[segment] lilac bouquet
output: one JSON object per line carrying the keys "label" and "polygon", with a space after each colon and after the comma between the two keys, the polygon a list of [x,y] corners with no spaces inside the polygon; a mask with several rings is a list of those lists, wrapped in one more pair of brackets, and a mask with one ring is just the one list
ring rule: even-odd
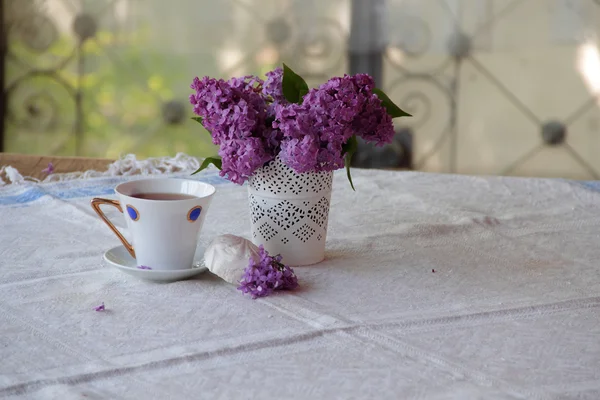
{"label": "lilac bouquet", "polygon": [[267,73],[265,82],[257,76],[245,76],[224,81],[207,77],[194,79],[191,88],[196,92],[189,96],[194,112],[198,117],[192,118],[201,123],[210,133],[213,143],[219,146],[219,156],[206,158],[196,173],[212,164],[221,170],[220,174],[235,183],[243,184],[256,170],[279,156],[283,163],[298,173],[330,171],[346,167],[351,185],[350,166],[352,157],[357,148],[357,137],[380,146],[390,143],[394,135],[392,118],[410,115],[399,108],[380,90],[376,88],[372,76],[361,74],[332,78],[317,88],[310,89],[304,80],[285,65]]}

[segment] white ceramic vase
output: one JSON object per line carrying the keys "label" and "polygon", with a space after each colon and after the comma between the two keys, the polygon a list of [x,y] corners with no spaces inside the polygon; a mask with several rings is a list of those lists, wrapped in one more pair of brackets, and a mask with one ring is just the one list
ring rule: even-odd
{"label": "white ceramic vase", "polygon": [[284,264],[294,266],[309,265],[321,262],[324,258],[333,176],[333,172],[315,172],[298,174],[277,158],[265,166],[258,169],[248,181],[252,239],[257,246],[262,244],[271,255],[282,254]]}

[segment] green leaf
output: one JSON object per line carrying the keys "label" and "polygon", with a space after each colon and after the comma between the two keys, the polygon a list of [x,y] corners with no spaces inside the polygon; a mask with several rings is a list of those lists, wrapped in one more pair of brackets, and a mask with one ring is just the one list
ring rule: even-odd
{"label": "green leaf", "polygon": [[220,156],[216,156],[214,157],[208,157],[204,159],[204,160],[198,169],[194,172],[191,174],[193,175],[205,169],[211,164],[212,164],[220,170],[222,169],[222,161]]}
{"label": "green leaf", "polygon": [[349,153],[350,153],[354,154],[358,149],[358,143],[356,135],[353,135],[346,143],[342,145],[342,155]]}
{"label": "green leaf", "polygon": [[304,79],[297,74],[292,70],[285,64],[283,64],[283,69],[284,71],[282,81],[282,88],[283,94],[287,101],[291,103],[301,103],[303,95],[308,92],[308,86]]}
{"label": "green leaf", "polygon": [[342,154],[344,154],[344,158],[347,175],[348,179],[353,190],[356,191],[352,181],[350,168],[353,155],[354,155],[358,148],[358,142],[355,134],[342,146]]}
{"label": "green leaf", "polygon": [[201,118],[203,117],[193,117],[190,119],[194,120],[199,123],[202,124],[203,119]]}
{"label": "green leaf", "polygon": [[354,186],[352,180],[350,169],[352,156],[350,153],[348,153],[345,158],[345,165],[348,179],[350,183],[351,187],[353,191],[356,191]]}
{"label": "green leaf", "polygon": [[381,90],[377,88],[373,88],[373,93],[382,101],[382,105],[386,108],[387,113],[393,118],[407,116],[413,116],[406,112],[401,109]]}

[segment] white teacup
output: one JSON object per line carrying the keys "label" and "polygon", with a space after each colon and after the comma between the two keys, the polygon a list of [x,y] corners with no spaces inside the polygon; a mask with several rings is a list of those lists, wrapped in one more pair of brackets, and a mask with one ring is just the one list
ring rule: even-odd
{"label": "white teacup", "polygon": [[[193,261],[198,241],[198,237],[212,199],[216,191],[215,187],[209,184],[192,180],[164,178],[136,180],[120,184],[115,188],[119,201],[100,198],[94,198],[91,202],[92,207],[118,237],[140,267],[156,270],[178,270],[192,268]],[[131,245],[99,208],[102,204],[112,205],[123,213],[132,241]]]}

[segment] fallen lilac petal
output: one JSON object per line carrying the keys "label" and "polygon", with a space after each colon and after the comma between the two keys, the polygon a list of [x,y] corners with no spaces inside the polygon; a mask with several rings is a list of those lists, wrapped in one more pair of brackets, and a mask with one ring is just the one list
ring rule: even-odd
{"label": "fallen lilac petal", "polygon": [[146,270],[151,270],[152,268],[147,266],[141,265],[136,267],[139,269]]}
{"label": "fallen lilac petal", "polygon": [[249,263],[240,280],[240,285],[238,288],[242,293],[251,295],[253,299],[270,295],[276,290],[295,289],[298,285],[297,278],[292,268],[281,263],[281,258],[279,255],[272,257],[261,245],[257,256],[249,257]]}
{"label": "fallen lilac petal", "polygon": [[101,304],[101,305],[98,306],[93,309],[98,312],[103,311],[105,311],[105,305],[103,301]]}
{"label": "fallen lilac petal", "polygon": [[42,173],[51,174],[54,172],[54,167],[52,162],[49,162],[47,168],[43,169],[42,172]]}

